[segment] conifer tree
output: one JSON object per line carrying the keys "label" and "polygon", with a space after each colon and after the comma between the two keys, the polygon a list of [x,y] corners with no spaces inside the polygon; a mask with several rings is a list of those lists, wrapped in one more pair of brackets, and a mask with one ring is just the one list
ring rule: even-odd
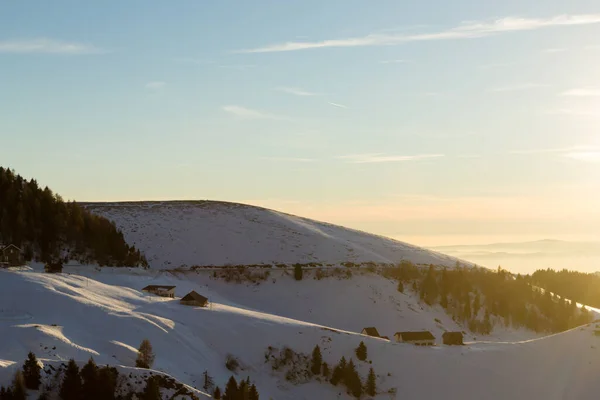
{"label": "conifer tree", "polygon": [[253,383],[250,387],[249,391],[249,395],[248,400],[259,400],[259,394],[257,388]]}
{"label": "conifer tree", "polygon": [[151,376],[151,377],[147,379],[145,388],[142,396],[142,400],[161,400],[161,396],[159,382],[155,376]]}
{"label": "conifer tree", "polygon": [[229,379],[226,385],[225,391],[223,395],[223,400],[237,400],[239,399],[238,394],[238,385],[236,380],[234,376],[232,375]]}
{"label": "conifer tree", "polygon": [[322,374],[325,378],[329,378],[330,372],[330,370],[328,364],[325,362],[323,362],[322,367]]}
{"label": "conifer tree", "polygon": [[93,399],[97,397],[98,385],[98,368],[93,359],[94,358],[90,358],[88,362],[81,368],[80,375],[83,381],[82,386],[82,393],[84,399]]}
{"label": "conifer tree", "polygon": [[27,388],[33,390],[38,390],[41,383],[41,368],[35,355],[31,352],[29,352],[28,357],[23,366],[23,375],[25,382]]}
{"label": "conifer tree", "polygon": [[376,394],[376,377],[373,368],[370,368],[369,373],[367,379],[365,391],[366,391],[367,395],[371,396],[375,396]]}
{"label": "conifer tree", "polygon": [[470,297],[467,292],[465,298],[465,302],[463,316],[464,319],[469,320],[472,316],[471,302]]}
{"label": "conifer tree", "polygon": [[347,366],[346,362],[345,357],[342,356],[342,357],[337,365],[335,366],[331,375],[330,383],[331,383],[335,386],[344,380],[346,367]]}
{"label": "conifer tree", "polygon": [[220,387],[217,386],[213,392],[213,398],[216,400],[220,400],[221,398],[221,391]]}
{"label": "conifer tree", "polygon": [[359,360],[361,361],[365,361],[367,358],[367,348],[363,341],[361,341],[359,345],[355,350],[356,355]]}
{"label": "conifer tree", "polygon": [[136,367],[140,368],[144,368],[148,369],[152,367],[155,357],[152,347],[148,339],[144,339],[142,342],[138,351],[138,355],[136,361]]}
{"label": "conifer tree", "polygon": [[473,306],[472,308],[474,318],[475,316],[476,318],[478,314],[481,307],[481,301],[480,297],[479,292],[476,292],[475,295],[473,302]]}
{"label": "conifer tree", "polygon": [[440,298],[440,304],[442,308],[447,309],[448,307],[448,297],[446,293],[443,293]]}
{"label": "conifer tree", "polygon": [[209,375],[207,370],[206,369],[203,373],[203,388],[206,392],[207,391],[211,390],[214,385],[214,381],[212,377]]}
{"label": "conifer tree", "polygon": [[311,371],[313,375],[320,375],[321,371],[322,361],[322,357],[319,346],[317,344],[314,349],[313,349],[311,361]]}
{"label": "conifer tree", "polygon": [[97,380],[97,391],[96,398],[102,400],[111,400],[115,399],[115,394],[117,386],[118,376],[119,374],[117,368],[107,366],[98,369]]}
{"label": "conifer tree", "polygon": [[60,396],[62,400],[80,400],[82,393],[82,385],[81,378],[79,374],[79,368],[75,361],[72,359],[70,359],[66,369],[60,390]]}
{"label": "conifer tree", "polygon": [[362,383],[359,375],[355,367],[353,360],[351,359],[346,367],[344,381],[345,385],[353,396],[359,398],[362,394]]}
{"label": "conifer tree", "polygon": [[242,379],[239,383],[238,390],[237,399],[242,400],[248,400],[249,398],[249,386],[247,381],[243,380]]}
{"label": "conifer tree", "polygon": [[12,400],[26,400],[27,395],[26,392],[26,383],[21,370],[17,370],[14,377],[12,388]]}

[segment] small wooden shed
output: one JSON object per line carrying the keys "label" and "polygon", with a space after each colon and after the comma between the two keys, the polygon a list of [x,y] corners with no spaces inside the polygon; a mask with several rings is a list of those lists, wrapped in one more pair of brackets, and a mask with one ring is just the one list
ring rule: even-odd
{"label": "small wooden shed", "polygon": [[380,335],[375,327],[365,327],[361,332],[361,334],[374,337],[380,337]]}
{"label": "small wooden shed", "polygon": [[435,344],[435,338],[431,332],[427,331],[409,331],[405,332],[398,332],[394,335],[396,342],[403,343],[409,343],[420,346],[431,346]]}
{"label": "small wooden shed", "polygon": [[175,290],[176,286],[158,285],[150,285],[145,287],[141,290],[144,292],[150,293],[163,297],[168,297],[173,298],[175,295]]}
{"label": "small wooden shed", "polygon": [[0,244],[0,266],[5,267],[21,266],[25,263],[22,255],[22,250],[18,247],[12,244],[4,246]]}
{"label": "small wooden shed", "polygon": [[192,291],[189,293],[180,300],[180,303],[184,305],[203,307],[205,307],[208,303],[208,298],[205,297],[201,295],[194,291]]}
{"label": "small wooden shed", "polygon": [[463,333],[461,332],[444,332],[442,336],[443,344],[448,345],[463,345]]}

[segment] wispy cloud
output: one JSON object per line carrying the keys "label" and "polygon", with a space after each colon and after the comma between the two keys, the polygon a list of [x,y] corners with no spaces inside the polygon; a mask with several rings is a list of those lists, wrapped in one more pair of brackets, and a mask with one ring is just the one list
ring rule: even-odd
{"label": "wispy cloud", "polygon": [[281,116],[260,111],[247,108],[241,106],[233,105],[229,105],[222,107],[222,110],[239,118],[248,119],[260,119],[281,120],[285,120],[289,118]]}
{"label": "wispy cloud", "polygon": [[600,89],[599,87],[593,88],[595,87],[585,87],[583,88],[577,88],[568,90],[562,93],[563,96],[584,97],[600,97]]}
{"label": "wispy cloud", "polygon": [[396,34],[374,33],[365,36],[317,41],[295,41],[236,51],[240,53],[259,53],[293,51],[320,48],[395,45],[409,42],[479,38],[503,33],[534,30],[553,27],[587,25],[600,23],[600,14],[583,14],[581,15],[560,15],[549,18],[532,18],[508,17],[491,21],[483,21],[467,22],[453,28],[436,32],[412,34]]}
{"label": "wispy cloud", "polygon": [[556,115],[560,115],[574,117],[590,117],[595,118],[600,117],[600,104],[596,105],[575,107],[568,107],[552,110],[546,111],[545,114]]}
{"label": "wispy cloud", "polygon": [[565,48],[550,48],[542,50],[542,53],[549,54],[561,53],[567,51],[567,49]]}
{"label": "wispy cloud", "polygon": [[379,62],[382,64],[402,64],[409,63],[412,61],[401,59],[397,59],[393,60],[383,60]]}
{"label": "wispy cloud", "polygon": [[600,149],[595,151],[586,151],[570,152],[564,155],[564,157],[572,159],[579,161],[587,162],[600,163]]}
{"label": "wispy cloud", "polygon": [[0,40],[0,53],[25,54],[56,54],[71,55],[94,54],[105,53],[106,51],[92,45],[73,42],[68,42],[44,38],[38,38],[36,39],[26,39],[4,40]]}
{"label": "wispy cloud", "polygon": [[544,88],[548,87],[550,86],[546,84],[532,83],[521,83],[523,84],[518,84],[502,87],[494,88],[490,90],[493,92],[507,92],[522,91],[526,90]]}
{"label": "wispy cloud", "polygon": [[339,108],[347,109],[348,107],[345,105],[337,103],[332,102],[328,102],[329,105]]}
{"label": "wispy cloud", "polygon": [[484,158],[480,155],[478,155],[472,154],[474,155],[465,154],[467,155],[459,155],[456,157],[463,159],[477,159]]}
{"label": "wispy cloud", "polygon": [[583,145],[577,145],[575,146],[564,147],[558,148],[541,148],[518,150],[513,150],[508,153],[513,154],[517,154],[526,155],[535,154],[558,153],[573,153],[593,151],[597,149],[595,146]]}
{"label": "wispy cloud", "polygon": [[257,65],[253,64],[233,64],[229,65],[219,65],[219,68],[226,69],[241,70],[245,70],[252,69],[257,67]]}
{"label": "wispy cloud", "polygon": [[158,90],[163,88],[166,86],[166,82],[162,81],[152,81],[147,83],[146,82],[145,86],[147,89]]}
{"label": "wispy cloud", "polygon": [[198,59],[187,57],[182,57],[178,58],[175,58],[174,61],[182,63],[200,65],[208,65],[215,64],[215,61],[211,60],[202,59]]}
{"label": "wispy cloud", "polygon": [[307,158],[287,157],[261,157],[262,160],[277,161],[286,162],[290,162],[309,163],[314,162],[315,160],[311,158]]}
{"label": "wispy cloud", "polygon": [[382,153],[373,153],[369,154],[359,154],[345,155],[336,157],[337,159],[346,160],[351,163],[359,164],[368,163],[381,163],[400,162],[415,161],[419,160],[437,158],[444,157],[444,154],[430,154],[408,155],[386,155]]}
{"label": "wispy cloud", "polygon": [[489,64],[484,64],[479,66],[479,68],[484,69],[489,69],[502,68],[506,67],[513,66],[516,64],[514,63],[491,63]]}
{"label": "wispy cloud", "polygon": [[276,87],[275,90],[294,95],[299,96],[320,96],[324,94],[320,93],[319,93],[307,91],[296,87]]}

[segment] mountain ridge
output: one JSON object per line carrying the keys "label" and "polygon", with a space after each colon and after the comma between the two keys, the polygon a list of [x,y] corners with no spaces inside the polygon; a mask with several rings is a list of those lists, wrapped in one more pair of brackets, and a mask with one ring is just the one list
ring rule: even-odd
{"label": "mountain ridge", "polygon": [[304,263],[311,262],[337,264],[344,262],[365,262],[396,263],[406,260],[416,264],[452,267],[458,262],[468,266],[472,264],[463,260],[383,236],[252,205],[231,202],[202,200],[195,201],[181,200],[182,201],[91,202],[81,203],[85,208],[114,222],[123,232],[127,241],[143,251],[153,268],[173,268],[200,265],[211,265],[220,266],[245,264]]}

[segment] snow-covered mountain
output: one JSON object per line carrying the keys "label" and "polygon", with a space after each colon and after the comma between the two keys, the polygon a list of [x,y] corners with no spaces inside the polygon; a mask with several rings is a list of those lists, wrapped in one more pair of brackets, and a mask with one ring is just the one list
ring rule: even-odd
{"label": "snow-covered mountain", "polygon": [[454,266],[457,259],[429,250],[387,238],[254,206],[231,203],[207,201],[176,201],[164,202],[89,203],[85,205],[88,209],[113,221],[123,232],[127,241],[143,251],[153,268],[173,268],[182,266],[211,265],[221,266],[225,265],[279,263],[308,263],[373,262],[388,263],[409,260],[417,264],[429,264]]}
{"label": "snow-covered mountain", "polygon": [[[0,384],[6,384],[31,349],[43,360],[65,360],[72,357],[83,362],[92,355],[98,364],[133,366],[139,342],[148,337],[156,353],[155,369],[165,371],[180,381],[199,388],[203,371],[207,370],[221,388],[232,373],[224,366],[227,355],[236,356],[242,368],[237,374],[238,380],[250,376],[264,399],[350,399],[343,389],[315,379],[299,384],[287,381],[283,371],[275,371],[264,355],[269,347],[281,349],[287,346],[297,352],[308,354],[317,343],[321,348],[324,360],[332,366],[341,356],[354,357],[354,350],[362,340],[367,345],[369,362],[355,362],[363,378],[371,366],[377,374],[378,399],[390,399],[389,391],[397,390],[397,398],[434,399],[595,399],[600,390],[597,372],[600,367],[600,348],[593,326],[579,328],[558,335],[518,342],[500,336],[491,341],[475,341],[461,347],[438,345],[432,348],[418,347],[362,336],[357,332],[365,325],[373,325],[389,336],[397,330],[431,329],[440,344],[440,331],[457,328],[441,310],[421,305],[408,294],[398,293],[387,279],[366,273],[351,279],[296,280],[284,273],[260,284],[228,284],[212,278],[210,271],[178,273],[123,269],[67,268],[63,274],[49,274],[33,271],[0,271]],[[154,282],[177,285],[175,300],[142,294],[139,289]],[[209,308],[198,308],[180,305],[177,299],[190,290],[195,290],[212,300]]]}

